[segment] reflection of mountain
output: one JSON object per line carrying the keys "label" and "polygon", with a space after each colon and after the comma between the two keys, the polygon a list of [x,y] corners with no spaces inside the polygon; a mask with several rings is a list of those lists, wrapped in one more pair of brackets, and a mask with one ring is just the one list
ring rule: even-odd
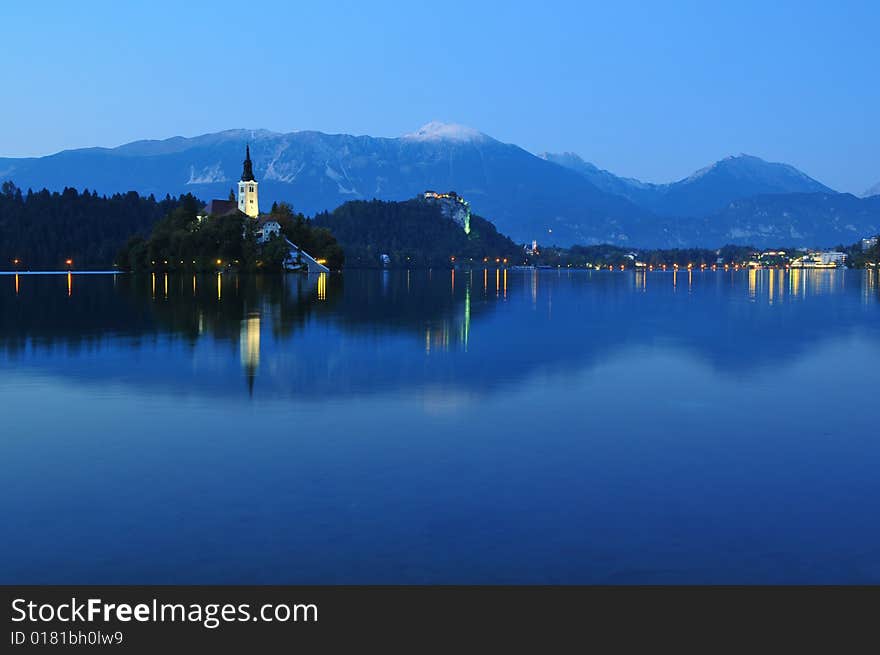
{"label": "reflection of mountain", "polygon": [[644,273],[632,274],[545,271],[509,272],[494,270],[349,272],[343,277],[244,276],[152,277],[74,276],[69,297],[64,276],[22,276],[16,295],[12,277],[0,277],[0,344],[8,365],[79,379],[184,394],[240,395],[251,385],[255,397],[321,398],[386,390],[424,392],[433,389],[471,394],[487,393],[539,374],[569,374],[600,363],[627,348],[650,348],[689,352],[709,362],[720,375],[743,375],[760,367],[782,367],[826,342],[855,335],[880,340],[877,273],[854,271],[786,271]]}

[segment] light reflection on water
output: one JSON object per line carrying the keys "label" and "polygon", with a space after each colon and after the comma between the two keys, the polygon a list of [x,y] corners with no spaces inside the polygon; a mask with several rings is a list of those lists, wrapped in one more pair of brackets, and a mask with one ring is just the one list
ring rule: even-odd
{"label": "light reflection on water", "polygon": [[880,288],[875,271],[807,270],[620,272],[488,270],[369,271],[317,277],[0,275],[0,396],[3,406],[1,508],[10,535],[0,546],[0,582],[279,582],[880,582],[880,485],[875,403],[880,351]]}

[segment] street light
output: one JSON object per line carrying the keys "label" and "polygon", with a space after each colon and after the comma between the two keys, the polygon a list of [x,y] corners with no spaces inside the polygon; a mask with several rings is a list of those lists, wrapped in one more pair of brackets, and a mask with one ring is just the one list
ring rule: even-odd
{"label": "street light", "polygon": [[68,268],[68,270],[70,270],[73,264],[73,260],[71,259],[67,259],[66,262],[65,262]]}
{"label": "street light", "polygon": [[20,259],[16,258],[12,260],[14,261],[13,262],[16,272],[18,271],[18,268],[21,262],[20,263]]}

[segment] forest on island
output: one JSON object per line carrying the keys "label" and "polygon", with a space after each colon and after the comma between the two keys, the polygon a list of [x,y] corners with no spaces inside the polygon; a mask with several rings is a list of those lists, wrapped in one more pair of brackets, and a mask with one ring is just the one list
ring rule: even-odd
{"label": "forest on island", "polygon": [[[258,221],[237,211],[227,215],[198,218],[200,203],[186,200],[157,223],[148,237],[136,235],[128,240],[116,256],[116,265],[123,270],[203,271],[232,269],[244,271],[280,272],[290,249],[283,236],[276,236],[261,244],[257,239]],[[275,203],[267,218],[276,220],[281,227],[281,234],[313,257],[326,261],[326,265],[332,270],[339,270],[345,261],[343,251],[329,230],[314,226],[310,220],[284,203]]]}

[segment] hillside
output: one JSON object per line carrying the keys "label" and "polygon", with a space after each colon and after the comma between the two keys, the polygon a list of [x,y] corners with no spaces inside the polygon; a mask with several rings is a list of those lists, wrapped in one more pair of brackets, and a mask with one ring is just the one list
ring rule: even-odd
{"label": "hillside", "polygon": [[349,201],[331,212],[319,213],[312,222],[316,227],[329,229],[345,250],[346,266],[380,266],[380,255],[389,254],[392,266],[449,266],[454,262],[481,261],[485,258],[506,258],[516,262],[522,254],[522,248],[498,231],[492,223],[476,215],[470,216],[470,234],[466,234],[461,226],[442,214],[439,208],[420,199],[414,199],[403,202],[383,201]]}
{"label": "hillside", "polygon": [[694,231],[704,243],[752,244],[758,247],[788,246],[801,247],[828,247],[840,244],[851,244],[866,236],[880,233],[880,196],[864,199],[848,194],[814,193],[810,194],[786,194],[759,196],[736,201],[717,214],[698,221],[699,225]]}
{"label": "hillside", "polygon": [[703,217],[718,212],[736,200],[762,195],[797,193],[817,193],[834,194],[834,191],[788,164],[768,162],[753,156],[743,154],[724,158],[676,182],[665,184],[650,184],[635,179],[619,177],[584,160],[574,153],[543,153],[543,158],[577,172],[600,189],[623,196],[645,209],[661,216],[674,217]]}

